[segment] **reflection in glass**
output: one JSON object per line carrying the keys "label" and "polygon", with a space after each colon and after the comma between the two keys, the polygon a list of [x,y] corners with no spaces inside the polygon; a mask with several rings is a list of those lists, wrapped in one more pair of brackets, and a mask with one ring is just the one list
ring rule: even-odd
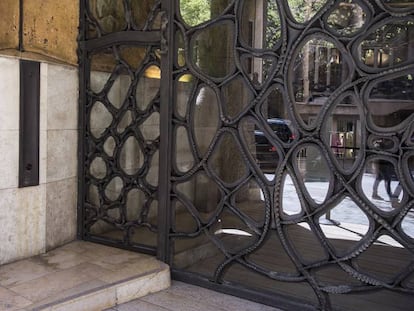
{"label": "reflection in glass", "polygon": [[302,23],[309,21],[322,7],[327,1],[325,0],[287,0],[289,7],[290,10],[293,16],[297,22]]}
{"label": "reflection in glass", "polygon": [[357,105],[353,96],[347,96],[340,101],[333,109],[324,123],[324,127],[325,141],[330,148],[330,150],[338,166],[344,170],[350,170],[353,166],[358,158],[360,153],[361,143],[361,120],[359,107]]}
{"label": "reflection in glass", "polygon": [[180,12],[181,16],[187,25],[192,26],[196,26],[207,21],[216,17],[222,14],[227,7],[233,0],[210,1],[212,0],[200,0],[196,1],[190,0],[179,0]]}
{"label": "reflection in glass", "polygon": [[176,189],[177,187],[178,192],[182,195],[188,200],[193,203],[194,208],[198,211],[200,219],[204,222],[207,223],[210,219],[217,208],[217,206],[221,199],[221,194],[219,189],[215,182],[210,178],[203,172],[198,173],[189,180],[185,182],[177,184]]}
{"label": "reflection in glass", "polygon": [[126,62],[133,70],[137,70],[140,66],[146,55],[147,50],[145,48],[141,47],[120,46],[122,47],[117,47],[116,51],[118,52],[121,58],[124,63]]}
{"label": "reflection in glass", "polygon": [[116,142],[114,138],[111,136],[109,137],[108,137],[104,144],[104,150],[107,155],[111,157],[113,157],[116,146]]}
{"label": "reflection in glass", "polygon": [[193,111],[194,117],[194,129],[195,139],[199,151],[203,156],[209,147],[212,140],[215,135],[218,128],[219,122],[219,110],[217,97],[215,91],[209,87],[205,86],[198,90],[197,94],[195,98],[195,102],[191,103]]}
{"label": "reflection in glass", "polygon": [[364,41],[361,42],[360,49],[361,61],[367,66],[375,68],[386,68],[400,65],[409,61],[414,38],[411,34],[414,28],[414,21],[403,21],[401,22],[395,22],[381,26],[366,36]]}
{"label": "reflection in glass", "polygon": [[126,73],[117,76],[115,80],[112,84],[110,89],[107,95],[108,99],[113,106],[119,109],[124,103],[127,97],[127,93],[128,93],[131,82],[131,77]]}
{"label": "reflection in glass", "polygon": [[327,19],[327,23],[330,28],[339,34],[347,36],[355,33],[359,31],[363,26],[365,22],[366,14],[359,4],[355,3],[351,0],[346,2],[340,2],[335,10],[334,9]]}
{"label": "reflection in glass", "polygon": [[156,22],[149,20],[149,17],[155,15],[152,9],[154,8],[154,4],[156,3],[156,0],[144,0],[146,1],[138,0],[130,0],[131,2],[131,10],[133,17],[134,22],[136,27],[141,30],[142,29],[144,29],[145,25],[148,24],[152,25],[151,29],[158,29],[160,28],[159,21]]}
{"label": "reflection in glass", "polygon": [[[144,245],[155,246],[157,239],[156,228],[157,224],[158,206],[157,201],[152,201],[141,191],[137,189],[133,189],[128,192],[126,207],[126,218],[131,224],[128,229],[129,237],[131,243]],[[141,226],[133,225],[133,222],[145,224],[145,226]]]}
{"label": "reflection in glass", "polygon": [[411,176],[413,182],[414,180],[414,156],[410,156],[408,159],[408,165],[409,173]]}
{"label": "reflection in glass", "polygon": [[404,218],[402,222],[401,223],[401,227],[404,233],[413,239],[414,239],[414,210],[412,209],[411,209]]}
{"label": "reflection in glass", "polygon": [[91,68],[90,75],[90,80],[89,84],[90,90],[96,93],[102,92],[111,75],[114,71],[116,67],[116,61],[112,49],[109,48],[101,52],[91,55],[90,64]]}
{"label": "reflection in glass", "polygon": [[[99,220],[94,223],[89,229],[90,233],[93,235],[97,235],[100,237],[108,239],[110,241],[117,241],[119,242],[123,240],[123,233],[117,226],[113,224],[116,220],[116,219],[120,217],[115,217],[118,215],[112,215],[115,216],[110,218],[111,222],[107,221]],[[107,212],[109,213],[107,214],[113,214],[118,210],[111,210]]]}
{"label": "reflection in glass", "polygon": [[91,162],[90,167],[90,174],[94,177],[98,179],[102,179],[106,176],[107,172],[107,169],[105,161],[100,157],[97,157]]}
{"label": "reflection in glass", "polygon": [[175,155],[176,165],[179,171],[184,172],[188,171],[193,167],[194,163],[194,157],[190,145],[188,137],[188,133],[186,128],[182,126],[177,128],[175,138]]}
{"label": "reflection in glass", "polygon": [[93,106],[91,110],[89,123],[90,125],[90,130],[93,135],[97,138],[99,138],[111,124],[113,120],[112,114],[111,114],[105,106],[100,102],[96,102]]}
{"label": "reflection in glass", "polygon": [[156,66],[151,66],[145,71],[146,75],[140,77],[136,90],[135,96],[137,107],[142,111],[146,110],[150,105],[159,95],[160,81],[159,77],[155,73],[155,76],[149,74],[160,69]]}
{"label": "reflection in glass", "polygon": [[319,238],[318,237],[307,222],[299,222],[299,223],[292,225],[286,227],[287,238],[291,241],[292,245],[301,258],[301,262],[308,264],[328,259],[328,255],[324,249]]}
{"label": "reflection in glass", "polygon": [[121,134],[126,130],[126,128],[130,126],[133,120],[132,114],[131,110],[127,110],[124,114],[121,120],[118,124],[117,128],[117,132]]}
{"label": "reflection in glass", "polygon": [[144,156],[137,140],[134,136],[130,136],[125,142],[121,148],[121,152],[119,156],[120,166],[123,171],[128,175],[132,175],[138,172],[138,170],[142,167],[144,160]]}
{"label": "reflection in glass", "polygon": [[278,150],[278,148],[275,144],[271,143],[266,135],[263,131],[253,119],[245,118],[241,123],[241,127],[243,135],[244,143],[252,157],[254,161],[265,175],[265,176],[269,181],[274,179],[274,172],[275,172],[280,160],[280,156]]}
{"label": "reflection in glass", "polygon": [[176,59],[175,61],[178,67],[182,67],[185,66],[186,63],[185,58],[185,48],[184,39],[183,35],[181,31],[177,31],[176,34],[175,38],[176,42]]}
{"label": "reflection in glass", "polygon": [[122,179],[119,177],[114,177],[105,188],[105,194],[108,199],[112,201],[116,201],[120,196],[124,185]]}
{"label": "reflection in glass", "polygon": [[88,190],[87,193],[87,199],[88,203],[92,204],[95,208],[99,208],[100,206],[100,197],[99,192],[97,186],[92,184],[93,185],[90,185]]}
{"label": "reflection in glass", "polygon": [[146,180],[150,185],[156,187],[158,186],[159,176],[159,150],[157,150],[152,156],[151,161],[149,164],[149,169],[147,173]]}
{"label": "reflection in glass", "polygon": [[267,1],[267,5],[263,5],[258,6],[256,1],[243,1],[242,18],[240,24],[240,35],[243,42],[245,44],[249,47],[257,49],[273,49],[279,41],[281,37],[281,24],[278,7],[275,0]]}
{"label": "reflection in glass", "polygon": [[255,88],[260,88],[266,81],[269,77],[274,65],[276,62],[276,58],[268,56],[264,57],[255,57],[248,54],[244,54],[241,58],[241,61],[244,71],[249,78]]}
{"label": "reflection in glass", "polygon": [[190,43],[190,49],[192,61],[199,71],[204,74],[213,78],[223,78],[234,72],[235,68],[234,57],[234,48],[232,42],[234,42],[234,24],[230,22],[223,22],[203,29],[195,33]]}
{"label": "reflection in glass", "polygon": [[210,228],[210,232],[215,238],[219,240],[222,245],[225,249],[227,251],[234,254],[250,246],[257,241],[258,237],[252,229],[242,220],[239,217],[229,210],[225,209],[219,216],[217,220],[214,222]]}
{"label": "reflection in glass", "polygon": [[298,194],[298,190],[293,182],[292,178],[290,174],[285,174],[282,183],[281,193],[282,197],[282,209],[284,214],[289,215],[296,215],[302,213],[302,208],[300,200]]}
{"label": "reflection in glass", "polygon": [[392,127],[401,124],[413,114],[414,110],[414,72],[395,78],[378,81],[371,90],[367,105],[371,118],[375,125],[384,128]]}
{"label": "reflection in glass", "polygon": [[211,155],[209,161],[209,166],[219,179],[225,183],[230,184],[234,183],[238,181],[242,178],[247,175],[248,171],[245,163],[241,155],[241,150],[236,141],[234,136],[228,133],[224,133],[220,138]]}
{"label": "reflection in glass", "polygon": [[90,84],[90,88],[93,92],[98,93],[102,91],[109,78],[111,74],[110,72],[105,72],[91,71]]}
{"label": "reflection in glass", "polygon": [[[176,91],[177,89],[176,96],[176,111],[178,115],[179,116],[183,118],[186,116],[187,111],[190,97],[195,86],[195,79],[192,75],[188,74],[184,74],[186,75],[181,76],[177,82],[176,83]],[[181,79],[185,77],[185,80]]]}
{"label": "reflection in glass", "polygon": [[343,83],[348,79],[348,68],[343,59],[342,54],[335,44],[322,38],[314,38],[307,41],[301,49],[295,59],[293,67],[291,67],[293,82],[292,88],[297,112],[306,124],[311,125],[316,119],[320,111],[330,95]]}
{"label": "reflection in glass", "polygon": [[158,138],[160,134],[160,116],[158,112],[153,112],[144,122],[144,123],[139,126],[139,128],[145,140],[150,141],[152,141]]}
{"label": "reflection in glass", "polygon": [[255,179],[251,179],[249,182],[244,185],[241,189],[237,191],[234,197],[235,201],[235,205],[240,212],[256,227],[259,227],[263,225],[265,221],[265,205],[264,198],[262,190],[259,185]]}
{"label": "reflection in glass", "polygon": [[274,173],[280,161],[280,158],[278,150],[279,146],[270,142],[270,141],[262,130],[255,125],[254,133],[255,153],[256,162],[264,173]]}
{"label": "reflection in glass", "polygon": [[100,26],[105,33],[120,31],[126,27],[126,22],[125,17],[124,6],[122,1],[116,1],[94,0],[88,1],[89,9],[93,16],[98,22]]}
{"label": "reflection in glass", "polygon": [[305,147],[301,148],[297,154],[297,165],[298,171],[301,175],[300,182],[303,182],[306,190],[315,203],[319,204],[324,202],[327,196],[332,176],[326,160],[319,147],[308,145]]}
{"label": "reflection in glass", "polygon": [[[355,263],[361,270],[366,271],[366,273],[382,281],[392,283],[399,275],[412,261],[412,253],[406,249],[392,237],[387,235],[382,235],[366,250],[359,256],[355,259]],[[374,258],[376,259],[374,265],[372,259]]]}
{"label": "reflection in glass", "polygon": [[[362,240],[369,229],[369,220],[367,216],[350,197],[346,197],[336,204],[334,208],[329,210],[319,218],[319,223],[322,231],[329,242],[335,250],[338,256],[343,256],[353,249],[361,239]],[[336,239],[340,236],[341,240]],[[348,241],[345,243],[342,241],[344,240]]]}
{"label": "reflection in glass", "polygon": [[246,83],[244,79],[240,76],[236,77],[238,78],[234,78],[223,86],[221,91],[225,113],[228,117],[233,118],[240,114],[246,106],[250,103],[253,98],[253,94]]}
{"label": "reflection in glass", "polygon": [[175,212],[175,222],[173,225],[174,231],[178,233],[193,233],[197,231],[199,226],[198,225],[196,221],[195,217],[192,216],[188,209],[181,201],[177,200],[175,200],[172,205]]}
{"label": "reflection in glass", "polygon": [[366,197],[378,208],[386,212],[392,212],[395,208],[399,207],[399,203],[402,201],[403,195],[403,190],[400,184],[394,165],[387,160],[380,158],[368,160],[361,181],[361,186]]}

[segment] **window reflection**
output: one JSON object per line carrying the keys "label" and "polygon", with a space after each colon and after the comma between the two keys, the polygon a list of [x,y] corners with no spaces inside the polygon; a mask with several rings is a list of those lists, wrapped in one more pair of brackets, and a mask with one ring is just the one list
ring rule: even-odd
{"label": "window reflection", "polygon": [[368,100],[368,109],[371,114],[372,120],[375,125],[383,128],[387,128],[399,125],[400,124],[411,116],[414,110],[414,72],[410,72],[402,76],[390,79],[384,79],[374,84]]}
{"label": "window reflection", "polygon": [[[237,14],[236,21],[225,18],[211,22],[212,12],[207,12],[208,19],[191,22],[186,18],[187,37],[181,36],[177,62],[182,69],[180,73],[193,74],[193,78],[177,86],[177,106],[174,120],[177,173],[174,192],[181,204],[176,206],[174,224],[188,234],[184,237],[178,231],[173,238],[175,248],[174,267],[211,277],[229,255],[253,248],[270,215],[270,229],[262,246],[248,254],[272,276],[289,266],[288,260],[276,263],[274,257],[286,251],[277,242],[280,232],[288,231],[286,238],[301,265],[313,264],[322,270],[327,267],[320,260],[327,261],[335,256],[354,259],[369,249],[367,260],[386,262],[379,273],[395,273],[387,269],[388,260],[377,255],[386,250],[391,254],[399,254],[402,247],[397,240],[372,232],[380,226],[378,219],[384,217],[383,223],[396,218],[408,201],[407,187],[399,182],[399,164],[393,154],[402,145],[391,127],[398,126],[411,119],[414,96],[413,73],[407,70],[389,74],[393,68],[408,62],[413,52],[411,22],[382,25],[370,33],[359,34],[365,29],[371,29],[371,14],[364,2],[347,0],[330,5],[325,1],[287,1],[292,14],[281,15],[276,1],[236,1]],[[304,33],[286,64],[278,47],[284,34],[281,28],[293,25],[302,27],[326,5],[321,20],[324,31]],[[275,290],[275,279],[259,282],[258,274],[253,272],[249,279],[233,266],[224,272],[223,280],[233,280],[254,288]],[[325,283],[359,284],[359,280],[342,269],[332,269],[333,274],[324,273]],[[402,229],[395,227],[409,237],[413,236],[411,214],[401,215]],[[367,79],[356,85],[350,83],[367,72],[381,72],[385,75],[366,75]],[[356,42],[356,35],[363,37],[355,46],[360,49],[351,55],[346,42]],[[288,77],[279,77],[274,69],[287,65]],[[389,142],[392,147],[376,147],[380,142],[374,136]],[[293,289],[305,292],[303,285],[295,284]],[[381,137],[388,127],[387,133],[391,140]],[[338,308],[348,307],[347,302],[341,302]],[[179,55],[186,55],[185,62],[180,62]],[[222,6],[227,15],[233,10]],[[288,41],[288,49],[296,44]],[[211,6],[221,2],[211,0]],[[309,301],[311,295],[302,295]],[[194,29],[189,28],[205,23]],[[265,2],[270,6],[260,6]]]}

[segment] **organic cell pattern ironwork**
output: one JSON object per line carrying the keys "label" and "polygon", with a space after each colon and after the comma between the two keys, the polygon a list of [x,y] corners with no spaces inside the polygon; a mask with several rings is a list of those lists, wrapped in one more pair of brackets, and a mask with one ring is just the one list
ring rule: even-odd
{"label": "organic cell pattern ironwork", "polygon": [[[171,236],[175,244],[173,269],[194,273],[217,284],[238,284],[259,291],[292,296],[322,310],[341,308],[357,310],[356,303],[378,310],[405,309],[414,303],[413,270],[413,193],[414,45],[413,1],[291,1],[204,1],[211,14],[197,23],[187,9],[190,1],[180,1],[182,7],[174,23],[176,32],[176,53],[175,76],[177,95],[174,114],[175,136],[172,207],[175,215]],[[383,177],[387,191],[380,195],[372,192]],[[370,302],[385,297],[398,302]]]}
{"label": "organic cell pattern ironwork", "polygon": [[[89,1],[85,9],[85,42],[91,42],[83,57],[87,74],[83,170],[86,189],[83,206],[84,236],[124,246],[135,246],[134,237],[141,236],[137,245],[146,245],[155,238],[141,230],[158,231],[153,205],[160,197],[153,168],[164,161],[171,164],[169,192],[162,195],[169,209],[157,211],[170,217],[171,226],[165,229],[171,247],[170,262],[173,273],[218,289],[223,287],[260,293],[257,297],[274,297],[297,309],[338,310],[410,310],[414,298],[414,1],[367,0],[216,0],[194,1],[189,0],[163,1]],[[161,30],[163,49],[156,44],[131,44],[132,38],[123,33],[148,32]],[[173,97],[164,103],[160,102],[159,89],[172,87],[158,79],[163,62],[172,67]],[[171,142],[159,140],[160,117],[172,124]],[[172,143],[171,153],[159,154],[159,145]],[[171,105],[171,115],[159,115],[161,105]],[[164,11],[164,18],[159,18],[162,7],[168,7],[174,14]],[[174,37],[166,36],[168,26]]]}
{"label": "organic cell pattern ironwork", "polygon": [[[159,42],[146,42],[141,33],[150,32],[159,26],[160,1],[149,1],[142,3],[138,1],[97,1],[85,1],[84,16],[84,42],[93,44],[84,46],[83,66],[89,68],[84,77],[86,94],[84,112],[85,116],[83,141],[84,151],[83,166],[80,172],[84,178],[83,182],[84,188],[82,219],[82,230],[84,238],[155,253],[157,237],[159,145],[160,75],[160,59]],[[121,34],[122,39],[110,39],[114,33]],[[134,40],[124,34],[136,35]]]}

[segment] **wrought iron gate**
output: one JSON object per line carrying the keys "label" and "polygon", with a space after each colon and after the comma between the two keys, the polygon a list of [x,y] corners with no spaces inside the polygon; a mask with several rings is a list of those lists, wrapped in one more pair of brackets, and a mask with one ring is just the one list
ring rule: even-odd
{"label": "wrought iron gate", "polygon": [[174,277],[287,309],[356,310],[410,310],[414,300],[414,7],[413,1],[366,0],[227,0],[125,1],[85,0],[81,2],[80,59],[80,110],[79,233],[85,239],[152,253],[171,265]]}

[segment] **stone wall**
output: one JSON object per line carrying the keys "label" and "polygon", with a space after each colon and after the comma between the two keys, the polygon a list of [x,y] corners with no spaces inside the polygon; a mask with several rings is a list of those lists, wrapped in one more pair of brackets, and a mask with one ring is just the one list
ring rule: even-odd
{"label": "stone wall", "polygon": [[79,0],[67,0],[25,0],[21,9],[23,12],[23,20],[22,39],[19,43],[19,30],[20,12],[19,1],[13,0],[1,0],[0,5],[1,18],[0,21],[0,54],[4,54],[28,58],[43,59],[51,60],[65,63],[73,65],[77,65],[77,54],[76,54],[79,17]]}
{"label": "stone wall", "polygon": [[[58,1],[52,0],[28,0],[23,2],[23,7],[19,8],[19,1],[11,0],[3,0],[0,4],[0,11],[2,15],[0,22],[0,231],[2,238],[0,242],[0,264],[2,264],[41,253],[70,241],[76,238],[77,165],[78,107],[78,70],[74,66],[78,63],[76,54],[79,13],[79,1],[67,0]],[[19,59],[29,59],[41,62],[40,127],[40,177],[38,186],[23,188],[18,188],[19,154],[19,128],[20,78]],[[21,31],[21,39],[19,43],[20,8],[23,12],[23,27]]]}
{"label": "stone wall", "polygon": [[41,253],[75,239],[76,233],[77,173],[78,97],[78,76],[77,69],[70,67],[45,63],[41,63],[40,126],[40,171],[39,186],[23,188],[18,188],[19,139],[19,59],[12,57],[0,57],[0,230],[2,238],[0,242],[0,264]]}

